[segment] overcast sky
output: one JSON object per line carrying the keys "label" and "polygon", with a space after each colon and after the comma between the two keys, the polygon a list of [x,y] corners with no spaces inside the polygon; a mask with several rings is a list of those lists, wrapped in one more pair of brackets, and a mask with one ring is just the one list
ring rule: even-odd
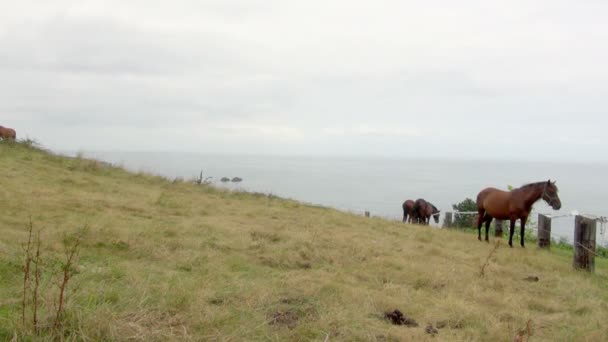
{"label": "overcast sky", "polygon": [[14,127],[20,137],[31,137],[54,150],[160,150],[239,154],[248,153],[405,156],[608,161],[608,47],[608,1],[517,0],[499,1],[378,1],[333,0],[101,1],[19,1],[0,1],[0,125]]}

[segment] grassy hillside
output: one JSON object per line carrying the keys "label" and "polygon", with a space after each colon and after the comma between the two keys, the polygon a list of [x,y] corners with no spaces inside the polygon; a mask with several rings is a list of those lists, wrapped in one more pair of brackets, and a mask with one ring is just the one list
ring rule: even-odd
{"label": "grassy hillside", "polygon": [[[31,215],[35,231],[41,228],[42,275],[38,333],[44,340],[59,336],[67,340],[218,340],[227,341],[260,340],[290,341],[301,340],[362,340],[366,341],[431,340],[478,340],[511,341],[530,322],[532,341],[608,340],[608,264],[605,259],[596,259],[596,274],[573,271],[571,253],[559,250],[541,251],[532,246],[525,249],[481,243],[471,234],[408,225],[363,217],[259,194],[233,193],[209,187],[142,174],[135,174],[95,161],[55,156],[23,144],[9,145],[1,143],[0,154],[0,340],[21,339],[34,335],[29,310],[25,326],[22,321],[24,247]],[[57,283],[67,247],[74,243],[75,234],[83,235],[73,277],[68,283],[65,313],[57,333],[50,328],[57,303]],[[385,311],[398,309],[419,323],[418,327],[393,326],[382,317]],[[424,330],[429,323],[441,327],[434,338]],[[528,276],[538,276],[539,282],[524,281]],[[483,265],[485,276],[479,276]]]}

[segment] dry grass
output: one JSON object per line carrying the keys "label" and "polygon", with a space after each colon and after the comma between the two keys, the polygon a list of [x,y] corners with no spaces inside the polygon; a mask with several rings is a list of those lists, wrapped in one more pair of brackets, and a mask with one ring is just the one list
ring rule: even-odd
{"label": "dry grass", "polygon": [[[80,258],[65,303],[64,340],[139,340],[143,341],[198,340],[240,341],[245,340],[364,340],[368,341],[415,340],[479,340],[512,341],[528,326],[533,326],[533,341],[608,340],[608,262],[596,259],[596,274],[572,271],[571,256],[564,252],[504,247],[478,242],[473,235],[361,217],[259,194],[231,193],[208,187],[141,174],[133,174],[97,161],[56,157],[29,147],[0,145],[0,281],[0,339],[25,338],[21,320],[23,243],[27,243],[29,215],[37,227],[43,227],[42,250],[60,259],[63,252],[62,237],[87,224],[90,228],[80,243]],[[383,319],[384,312],[398,309],[421,324],[416,328],[393,326]],[[435,338],[425,332],[427,325],[442,326]],[[527,276],[539,276],[539,282],[523,281]]]}

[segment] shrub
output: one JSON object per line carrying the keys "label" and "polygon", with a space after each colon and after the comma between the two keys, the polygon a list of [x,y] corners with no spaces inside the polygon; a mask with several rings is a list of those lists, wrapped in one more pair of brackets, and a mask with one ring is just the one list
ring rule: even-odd
{"label": "shrub", "polygon": [[[464,228],[475,227],[477,215],[472,215],[468,214],[466,215],[455,215],[454,220],[454,226],[457,227]],[[476,202],[469,198],[466,199],[456,204],[451,205],[455,211],[464,212],[477,212],[477,207]]]}

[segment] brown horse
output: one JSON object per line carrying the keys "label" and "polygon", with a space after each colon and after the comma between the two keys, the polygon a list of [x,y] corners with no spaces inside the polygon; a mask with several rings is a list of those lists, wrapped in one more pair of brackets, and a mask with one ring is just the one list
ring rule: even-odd
{"label": "brown horse", "polygon": [[432,216],[434,220],[437,224],[439,221],[439,215],[440,211],[433,205],[429,202],[423,199],[417,199],[414,205],[414,212],[413,216],[414,222],[423,224],[427,226],[430,222]]}
{"label": "brown horse", "polygon": [[16,138],[16,131],[13,129],[1,126],[0,127],[0,138],[3,140],[15,140]]}
{"label": "brown horse", "polygon": [[415,202],[412,200],[406,200],[403,204],[402,206],[403,210],[403,220],[404,224],[406,222],[411,223],[414,212],[414,208]]}
{"label": "brown horse", "polygon": [[521,225],[521,246],[524,247],[524,239],[525,225],[532,208],[533,204],[542,198],[546,202],[555,210],[561,209],[561,202],[558,196],[558,189],[554,183],[550,181],[545,182],[540,182],[528,184],[508,192],[493,188],[487,188],[482,190],[477,196],[478,218],[478,240],[481,241],[481,226],[485,221],[485,240],[488,241],[488,233],[490,224],[493,218],[501,220],[510,220],[510,229],[509,244],[512,248],[512,241],[516,219],[520,219]]}

